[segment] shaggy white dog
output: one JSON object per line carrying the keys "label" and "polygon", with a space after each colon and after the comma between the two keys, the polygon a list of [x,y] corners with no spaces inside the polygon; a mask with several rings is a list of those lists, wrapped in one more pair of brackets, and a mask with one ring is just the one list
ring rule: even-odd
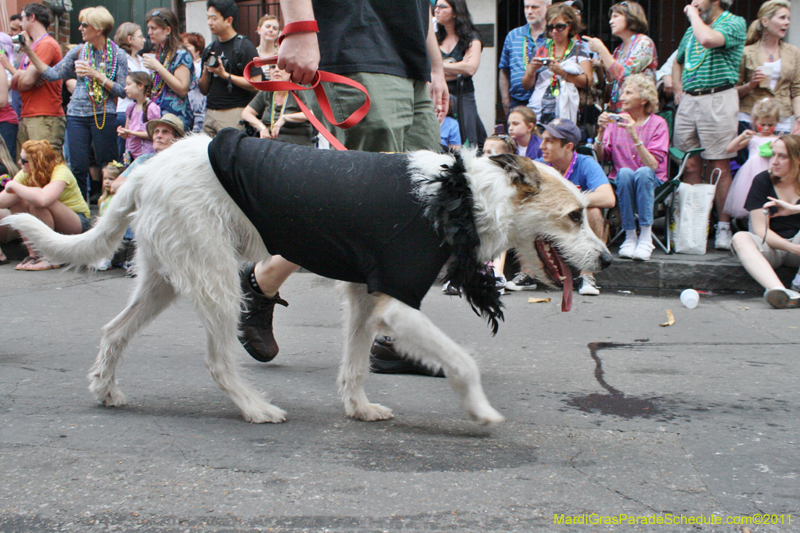
{"label": "shaggy white dog", "polygon": [[[239,277],[241,261],[265,259],[269,255],[258,231],[226,192],[211,167],[208,153],[209,137],[198,135],[184,139],[133,171],[95,228],[76,237],[57,234],[31,215],[12,215],[3,221],[19,230],[42,255],[55,262],[88,265],[111,254],[118,246],[128,226],[134,228],[137,244],[136,266],[138,273],[135,289],[126,308],[104,327],[99,353],[89,374],[90,390],[106,406],[122,406],[126,401],[115,380],[115,369],[130,338],[181,294],[190,298],[199,310],[207,332],[208,351],[206,364],[215,382],[241,410],[247,422],[283,422],[286,412],[268,402],[240,374],[237,364],[237,326],[243,303]],[[564,307],[568,310],[572,292],[572,280],[568,265],[578,270],[597,271],[611,264],[611,255],[587,225],[584,195],[550,168],[513,155],[478,159],[468,152],[461,163],[465,182],[471,192],[472,217],[479,241],[474,258],[486,263],[505,249],[516,248],[525,269],[540,279],[564,285]],[[391,418],[391,409],[368,401],[362,384],[369,372],[369,349],[379,332],[393,338],[398,352],[432,366],[441,365],[464,409],[477,423],[488,424],[503,422],[503,417],[490,405],[482,389],[478,367],[471,357],[418,310],[384,294],[368,293],[365,285],[347,283],[341,288],[346,301],[346,343],[337,383],[348,416],[367,421]],[[458,162],[452,155],[420,152],[408,154],[408,167],[419,201],[434,204],[442,186],[440,175]]]}

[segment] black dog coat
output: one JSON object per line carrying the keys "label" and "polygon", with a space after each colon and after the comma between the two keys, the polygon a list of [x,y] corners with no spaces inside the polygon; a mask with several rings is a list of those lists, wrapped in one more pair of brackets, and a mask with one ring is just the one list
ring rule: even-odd
{"label": "black dog coat", "polygon": [[425,214],[425,207],[414,193],[406,155],[326,150],[249,137],[236,129],[224,129],[210,143],[208,153],[213,170],[227,192],[258,230],[270,254],[277,254],[321,276],[351,282],[366,284],[369,291],[387,294],[416,309],[453,251]]}

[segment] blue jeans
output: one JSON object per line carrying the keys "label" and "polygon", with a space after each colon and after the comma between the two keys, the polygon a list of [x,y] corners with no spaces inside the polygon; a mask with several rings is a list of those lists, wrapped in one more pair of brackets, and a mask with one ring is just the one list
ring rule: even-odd
{"label": "blue jeans", "polygon": [[[103,129],[98,129],[93,116],[84,117],[72,116],[67,116],[66,132],[69,144],[70,162],[70,167],[76,179],[82,195],[88,200],[90,189],[90,179],[89,172],[91,152],[93,147],[98,167],[103,167],[108,163],[116,159],[118,151],[116,128],[116,114],[106,115],[106,119]],[[97,123],[103,125],[102,115],[97,115]]]}
{"label": "blue jeans", "polygon": [[628,168],[618,169],[615,183],[623,230],[636,230],[636,213],[640,227],[652,226],[653,220],[654,191],[659,182],[653,169],[646,167],[642,167],[634,171]]}
{"label": "blue jeans", "polygon": [[2,137],[4,141],[12,159],[16,159],[16,143],[18,128],[18,124],[7,122],[0,122],[0,137]]}
{"label": "blue jeans", "polygon": [[[118,157],[115,158],[115,160],[121,163],[123,159],[123,155],[125,151],[126,140],[120,137],[117,137],[118,149]],[[127,117],[125,112],[118,112],[116,122],[117,127],[124,127],[127,121]]]}

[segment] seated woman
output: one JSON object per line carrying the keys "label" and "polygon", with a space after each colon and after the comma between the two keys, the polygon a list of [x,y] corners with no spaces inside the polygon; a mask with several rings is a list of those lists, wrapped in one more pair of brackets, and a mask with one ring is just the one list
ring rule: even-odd
{"label": "seated woman", "polygon": [[[599,159],[613,161],[613,169],[609,177],[616,183],[616,191],[622,224],[627,236],[619,251],[619,257],[648,261],[653,250],[652,235],[654,192],[657,185],[667,180],[669,134],[667,122],[661,117],[652,113],[658,106],[658,97],[653,79],[643,74],[636,74],[626,79],[620,98],[622,113],[618,115],[603,113],[598,120],[597,138],[594,147]],[[636,235],[637,215],[640,234]]]}
{"label": "seated woman", "polygon": [[[242,111],[242,119],[256,130],[260,138],[269,138],[305,146],[314,146],[313,137],[314,129],[296,102],[293,95],[286,91],[259,91],[247,106]],[[270,81],[290,81],[290,73],[276,67],[271,69]],[[303,91],[298,91],[298,96],[307,106],[309,102]]]}
{"label": "seated woman", "polygon": [[789,290],[785,288],[774,269],[780,266],[800,267],[800,135],[785,135],[772,142],[773,155],[770,162],[770,169],[757,175],[754,179],[745,206],[750,214],[750,232],[739,231],[732,238],[732,250],[749,274],[766,289],[764,296],[768,303],[778,309],[800,307],[800,273],[796,274]]}
{"label": "seated woman", "polygon": [[[56,154],[47,140],[30,140],[23,143],[20,158],[22,170],[8,183],[0,194],[0,220],[12,213],[31,213],[57,232],[64,234],[80,234],[90,229],[90,211],[78,186],[76,179],[64,162],[60,155]],[[16,270],[29,270],[33,271],[46,270],[60,267],[36,256],[32,248],[28,246],[28,256],[16,266]]]}

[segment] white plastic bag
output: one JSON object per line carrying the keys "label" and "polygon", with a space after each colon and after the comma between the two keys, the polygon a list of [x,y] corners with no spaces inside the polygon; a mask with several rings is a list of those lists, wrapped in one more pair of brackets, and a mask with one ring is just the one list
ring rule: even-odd
{"label": "white plastic bag", "polygon": [[676,253],[699,255],[705,255],[707,245],[710,213],[714,203],[716,186],[720,172],[716,170],[712,175],[710,184],[702,184],[692,185],[685,183],[681,183],[676,192],[674,217],[670,229]]}

